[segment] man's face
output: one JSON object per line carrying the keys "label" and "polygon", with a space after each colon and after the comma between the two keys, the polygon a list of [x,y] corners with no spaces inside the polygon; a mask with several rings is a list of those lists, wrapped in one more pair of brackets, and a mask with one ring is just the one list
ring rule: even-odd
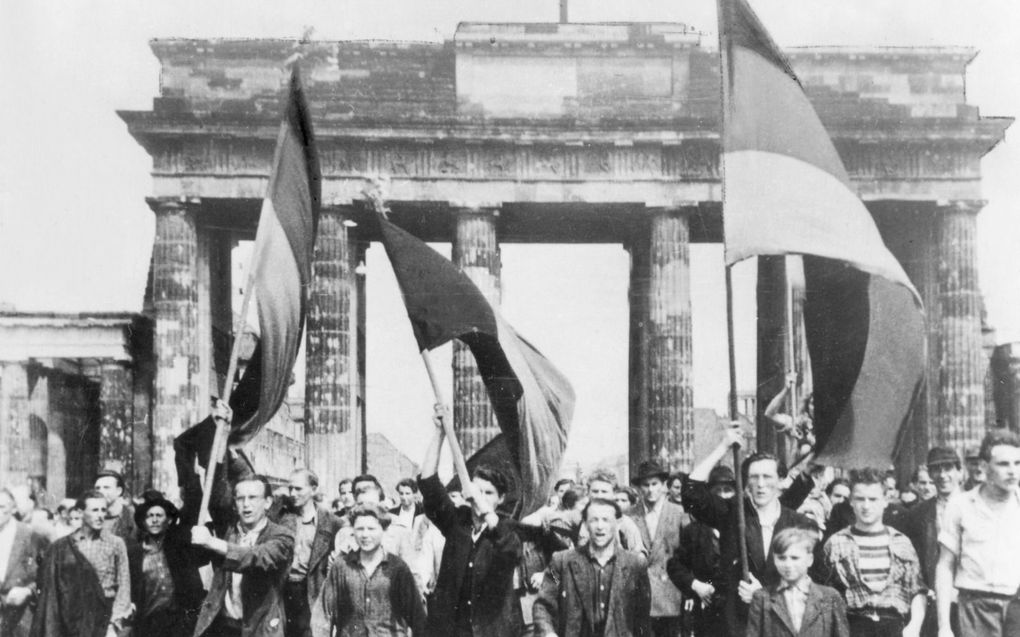
{"label": "man's face", "polygon": [[969,480],[976,483],[982,483],[985,481],[986,477],[983,460],[972,458],[968,458],[966,461],[966,467]]}
{"label": "man's face", "polygon": [[1006,491],[1016,488],[1020,479],[1020,448],[1003,444],[992,447],[990,451],[990,459],[982,464],[986,475],[986,483],[1001,490]]}
{"label": "man's face", "polygon": [[842,484],[838,484],[833,487],[830,497],[830,501],[834,505],[844,502],[850,497],[850,490],[849,486]]}
{"label": "man's face", "polygon": [[569,482],[565,482],[561,484],[556,488],[556,494],[559,499],[562,499],[563,494],[567,491],[571,489],[573,485]]}
{"label": "man's face", "polygon": [[631,504],[628,494],[621,492],[616,492],[613,496],[614,499],[624,513],[628,512],[630,510]]}
{"label": "man's face", "polygon": [[666,487],[664,481],[658,477],[651,477],[640,481],[639,488],[643,498],[647,504],[654,505],[662,499],[666,491]]}
{"label": "man's face", "polygon": [[416,501],[416,496],[413,490],[408,486],[400,486],[397,491],[400,502],[402,508],[407,509],[411,509],[415,507]]}
{"label": "man's face", "polygon": [[95,489],[102,493],[108,505],[112,504],[123,494],[123,489],[118,486],[116,478],[109,476],[101,476],[95,482]]}
{"label": "man's face", "polygon": [[732,484],[726,483],[719,483],[711,486],[709,490],[713,494],[724,499],[731,499],[736,494],[735,488]]}
{"label": "man's face", "polygon": [[169,520],[167,513],[161,506],[152,506],[146,513],[144,521],[144,526],[147,533],[154,536],[162,536],[167,528]]}
{"label": "man's face", "polygon": [[603,549],[615,540],[619,523],[615,509],[611,506],[604,504],[589,505],[585,522],[592,546],[597,549]]}
{"label": "man's face", "polygon": [[346,482],[339,486],[339,496],[342,506],[348,508],[354,505],[355,501],[353,493],[353,484],[349,482]]}
{"label": "man's face", "polygon": [[956,491],[962,483],[963,475],[961,467],[955,464],[949,463],[938,463],[936,464],[928,465],[928,470],[934,485],[935,490],[939,496],[945,497]]}
{"label": "man's face", "polygon": [[354,520],[353,531],[353,536],[360,550],[365,552],[369,552],[373,551],[380,546],[384,532],[379,520],[373,516],[367,515],[361,515]]}
{"label": "man's face", "polygon": [[589,496],[592,498],[614,499],[614,488],[612,484],[601,480],[594,480],[589,483],[588,490]]}
{"label": "man's face", "polygon": [[884,486],[880,484],[873,484],[861,483],[852,487],[850,499],[857,523],[864,529],[880,523],[887,503]]}
{"label": "man's face", "polygon": [[102,529],[107,510],[107,501],[103,498],[89,498],[84,502],[85,507],[82,513],[82,524],[84,528],[99,532]]}
{"label": "man's face", "polygon": [[747,490],[755,507],[762,507],[770,504],[776,500],[779,494],[780,483],[777,462],[771,459],[763,459],[750,464],[748,471]]}
{"label": "man's face", "polygon": [[255,527],[265,518],[272,501],[270,497],[266,497],[263,484],[258,481],[241,481],[235,486],[234,493],[235,504],[242,526],[249,529]]}
{"label": "man's face", "polygon": [[355,498],[356,505],[369,504],[377,505],[381,504],[381,495],[378,489],[372,488],[361,490]]}
{"label": "man's face", "polygon": [[70,510],[68,518],[69,518],[69,526],[73,529],[77,529],[82,527],[83,521],[83,511],[80,509],[75,508],[75,509]]}
{"label": "man's face", "polygon": [[777,570],[784,581],[791,582],[795,582],[800,580],[805,577],[809,569],[813,563],[813,556],[811,552],[807,550],[807,546],[803,544],[791,544],[784,553],[778,553],[774,554],[774,560]]}
{"label": "man's face", "polygon": [[668,492],[670,501],[677,504],[681,504],[682,502],[681,494],[682,488],[682,480],[678,479],[674,479],[669,484]]}
{"label": "man's face", "polygon": [[919,497],[923,500],[927,500],[936,496],[937,492],[936,485],[933,479],[927,470],[922,471],[918,471],[916,486]]}
{"label": "man's face", "polygon": [[472,481],[476,495],[489,503],[492,510],[495,510],[503,501],[503,496],[499,494],[494,485],[490,482],[484,479],[475,476]]}
{"label": "man's face", "polygon": [[300,472],[292,475],[288,485],[288,495],[293,507],[298,509],[302,508],[313,499],[316,489],[309,484],[306,476]]}
{"label": "man's face", "polygon": [[4,528],[13,519],[16,508],[13,498],[8,493],[4,492],[0,494],[0,528]]}
{"label": "man's face", "polygon": [[372,491],[376,492],[377,496],[376,502],[381,502],[382,498],[381,488],[371,481],[362,481],[353,483],[353,491],[356,504],[360,495],[368,491]]}

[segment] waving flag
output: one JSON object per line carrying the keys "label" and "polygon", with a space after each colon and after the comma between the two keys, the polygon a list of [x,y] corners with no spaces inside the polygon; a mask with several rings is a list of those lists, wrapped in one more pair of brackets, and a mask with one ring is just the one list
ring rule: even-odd
{"label": "waving flag", "polygon": [[892,455],[923,378],[925,355],[923,312],[918,295],[896,258],[888,251],[868,210],[858,198],[834,146],[790,66],[747,3],[743,0],[719,0],[720,45],[723,73],[724,231],[728,266],[751,256],[803,254],[806,286],[804,317],[814,385],[814,423],[820,462],[839,465],[864,465]]}
{"label": "waving flag", "polygon": [[448,260],[408,233],[380,217],[382,240],[396,276],[420,351],[431,350],[455,338],[468,345],[476,361],[500,427],[503,443],[518,475],[510,476],[520,484],[520,511],[525,515],[542,506],[559,471],[575,403],[574,391],[566,378],[543,356],[504,321],[470,279]]}
{"label": "waving flag", "polygon": [[[252,258],[253,275],[251,282],[255,295],[260,331],[259,341],[241,379],[229,398],[234,418],[228,442],[233,446],[240,446],[251,440],[275,414],[286,397],[301,340],[306,311],[305,290],[311,281],[311,264],[320,205],[321,178],[313,133],[298,68],[295,64],[291,75],[285,113],[278,136],[266,196],[263,201]],[[216,425],[210,417],[182,434],[175,442],[179,482],[183,484],[190,476],[195,458],[202,467],[207,467]]]}

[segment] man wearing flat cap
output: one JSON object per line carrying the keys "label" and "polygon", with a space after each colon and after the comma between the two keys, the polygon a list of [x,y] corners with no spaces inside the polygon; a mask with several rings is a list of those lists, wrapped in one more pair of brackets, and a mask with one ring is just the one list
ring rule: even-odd
{"label": "man wearing flat cap", "polygon": [[[893,525],[911,540],[919,559],[923,579],[930,593],[928,607],[921,633],[923,637],[934,637],[938,632],[938,622],[933,595],[935,584],[935,572],[939,554],[938,535],[942,527],[943,516],[949,497],[959,491],[964,477],[963,466],[959,456],[952,448],[936,447],[928,451],[926,465],[929,474],[935,485],[937,493],[936,497],[922,502],[908,511]],[[952,624],[955,623],[955,612]]]}
{"label": "man wearing flat cap", "polygon": [[639,488],[641,495],[639,502],[629,512],[641,533],[643,543],[648,551],[648,574],[651,591],[651,619],[653,635],[657,637],[677,637],[682,629],[681,617],[683,608],[683,598],[680,591],[669,578],[666,567],[668,561],[678,549],[682,529],[690,520],[681,506],[669,501],[667,497],[667,481],[670,473],[655,460],[647,460],[639,464],[636,474],[632,478],[632,484]]}

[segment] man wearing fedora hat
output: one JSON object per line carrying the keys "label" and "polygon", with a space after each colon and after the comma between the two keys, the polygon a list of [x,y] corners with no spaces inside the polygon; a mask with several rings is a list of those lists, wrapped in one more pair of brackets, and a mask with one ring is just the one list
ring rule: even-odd
{"label": "man wearing fedora hat", "polygon": [[629,512],[641,533],[642,541],[648,552],[648,574],[651,591],[651,616],[652,630],[655,637],[675,637],[680,634],[682,627],[683,596],[680,591],[669,578],[666,564],[678,549],[682,529],[690,521],[684,509],[667,498],[667,481],[670,473],[655,460],[647,460],[640,463],[631,482],[640,489],[641,499]]}

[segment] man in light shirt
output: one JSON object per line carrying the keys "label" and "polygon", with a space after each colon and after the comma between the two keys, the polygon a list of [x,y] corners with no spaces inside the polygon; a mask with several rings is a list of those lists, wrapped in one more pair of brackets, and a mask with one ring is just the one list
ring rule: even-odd
{"label": "man in light shirt", "polygon": [[955,637],[1012,637],[1020,633],[1020,545],[1015,533],[1020,527],[1020,437],[1008,430],[994,430],[985,436],[979,454],[986,481],[973,489],[953,496],[948,501],[939,534],[941,549],[935,575],[940,637],[951,637],[954,633],[950,621],[953,587],[958,593],[959,629]]}

